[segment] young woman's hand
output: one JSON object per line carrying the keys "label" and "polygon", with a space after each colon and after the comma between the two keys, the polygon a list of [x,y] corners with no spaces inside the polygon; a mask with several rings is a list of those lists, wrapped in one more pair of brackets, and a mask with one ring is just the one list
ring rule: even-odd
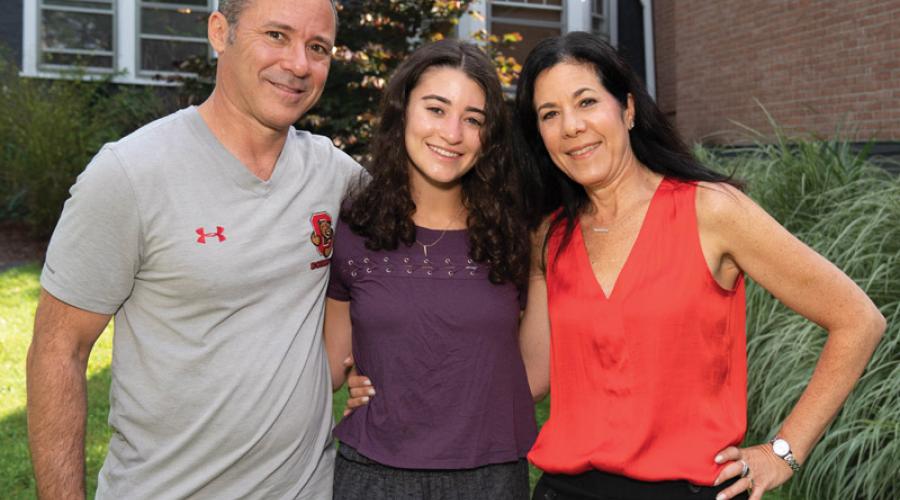
{"label": "young woman's hand", "polygon": [[361,406],[368,404],[370,398],[376,394],[376,392],[369,378],[358,374],[355,367],[352,357],[348,357],[343,361],[344,366],[350,368],[350,371],[347,379],[347,383],[349,396],[342,416],[347,416],[355,409]]}

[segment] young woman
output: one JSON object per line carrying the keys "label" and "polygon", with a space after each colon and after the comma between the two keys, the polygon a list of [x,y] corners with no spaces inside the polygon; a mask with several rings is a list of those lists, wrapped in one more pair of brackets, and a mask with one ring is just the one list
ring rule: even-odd
{"label": "young woman", "polygon": [[[527,58],[519,82],[517,97],[518,120],[537,166],[530,178],[540,180],[534,194],[540,229],[523,332],[539,332],[522,349],[526,361],[548,356],[547,342],[528,318],[551,318],[551,412],[528,458],[545,472],[535,490],[535,499],[701,499],[762,498],[763,493],[785,482],[803,463],[861,374],[885,328],[884,318],[862,290],[838,269],[794,237],[724,177],[698,164],[644,89],[634,73],[610,45],[593,35],[574,33],[540,42]],[[829,336],[809,386],[770,442],[738,449],[746,429],[745,274],[793,309],[828,330]]]}
{"label": "young woman", "polygon": [[342,360],[352,352],[357,369],[378,387],[378,396],[343,419],[334,431],[341,442],[335,472],[335,499],[456,498],[520,499],[529,497],[528,472],[524,458],[536,435],[532,398],[519,349],[517,334],[529,256],[529,244],[517,175],[511,167],[508,136],[509,124],[498,77],[490,61],[476,46],[449,40],[419,48],[397,69],[386,88],[372,152],[371,180],[344,208],[335,241],[325,320],[325,336],[335,389],[344,383]]}

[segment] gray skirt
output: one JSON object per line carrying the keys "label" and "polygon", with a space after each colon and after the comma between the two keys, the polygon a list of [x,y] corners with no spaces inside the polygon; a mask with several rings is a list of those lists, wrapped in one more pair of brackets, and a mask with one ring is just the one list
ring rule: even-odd
{"label": "gray skirt", "polygon": [[447,470],[405,469],[389,467],[368,459],[349,446],[341,444],[337,454],[334,479],[334,500],[527,500],[529,496],[529,479],[527,462],[524,458],[514,462],[488,465],[472,469]]}

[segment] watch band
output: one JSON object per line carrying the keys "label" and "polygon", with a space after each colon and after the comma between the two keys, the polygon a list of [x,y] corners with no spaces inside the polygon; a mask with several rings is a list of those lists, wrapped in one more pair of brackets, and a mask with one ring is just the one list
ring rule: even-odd
{"label": "watch band", "polygon": [[[783,438],[779,436],[776,436],[770,440],[770,445],[772,445],[774,454],[785,461],[789,465],[793,472],[798,472],[801,467],[799,463],[794,457],[789,443]],[[786,448],[786,450],[779,450],[779,448]],[[776,441],[780,442],[777,446]]]}

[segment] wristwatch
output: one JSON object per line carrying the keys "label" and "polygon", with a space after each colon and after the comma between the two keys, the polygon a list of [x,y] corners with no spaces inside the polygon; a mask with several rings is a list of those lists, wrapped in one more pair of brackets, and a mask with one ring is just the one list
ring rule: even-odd
{"label": "wristwatch", "polygon": [[800,470],[800,465],[793,456],[790,445],[786,440],[776,435],[770,442],[774,454],[785,461],[795,473]]}

